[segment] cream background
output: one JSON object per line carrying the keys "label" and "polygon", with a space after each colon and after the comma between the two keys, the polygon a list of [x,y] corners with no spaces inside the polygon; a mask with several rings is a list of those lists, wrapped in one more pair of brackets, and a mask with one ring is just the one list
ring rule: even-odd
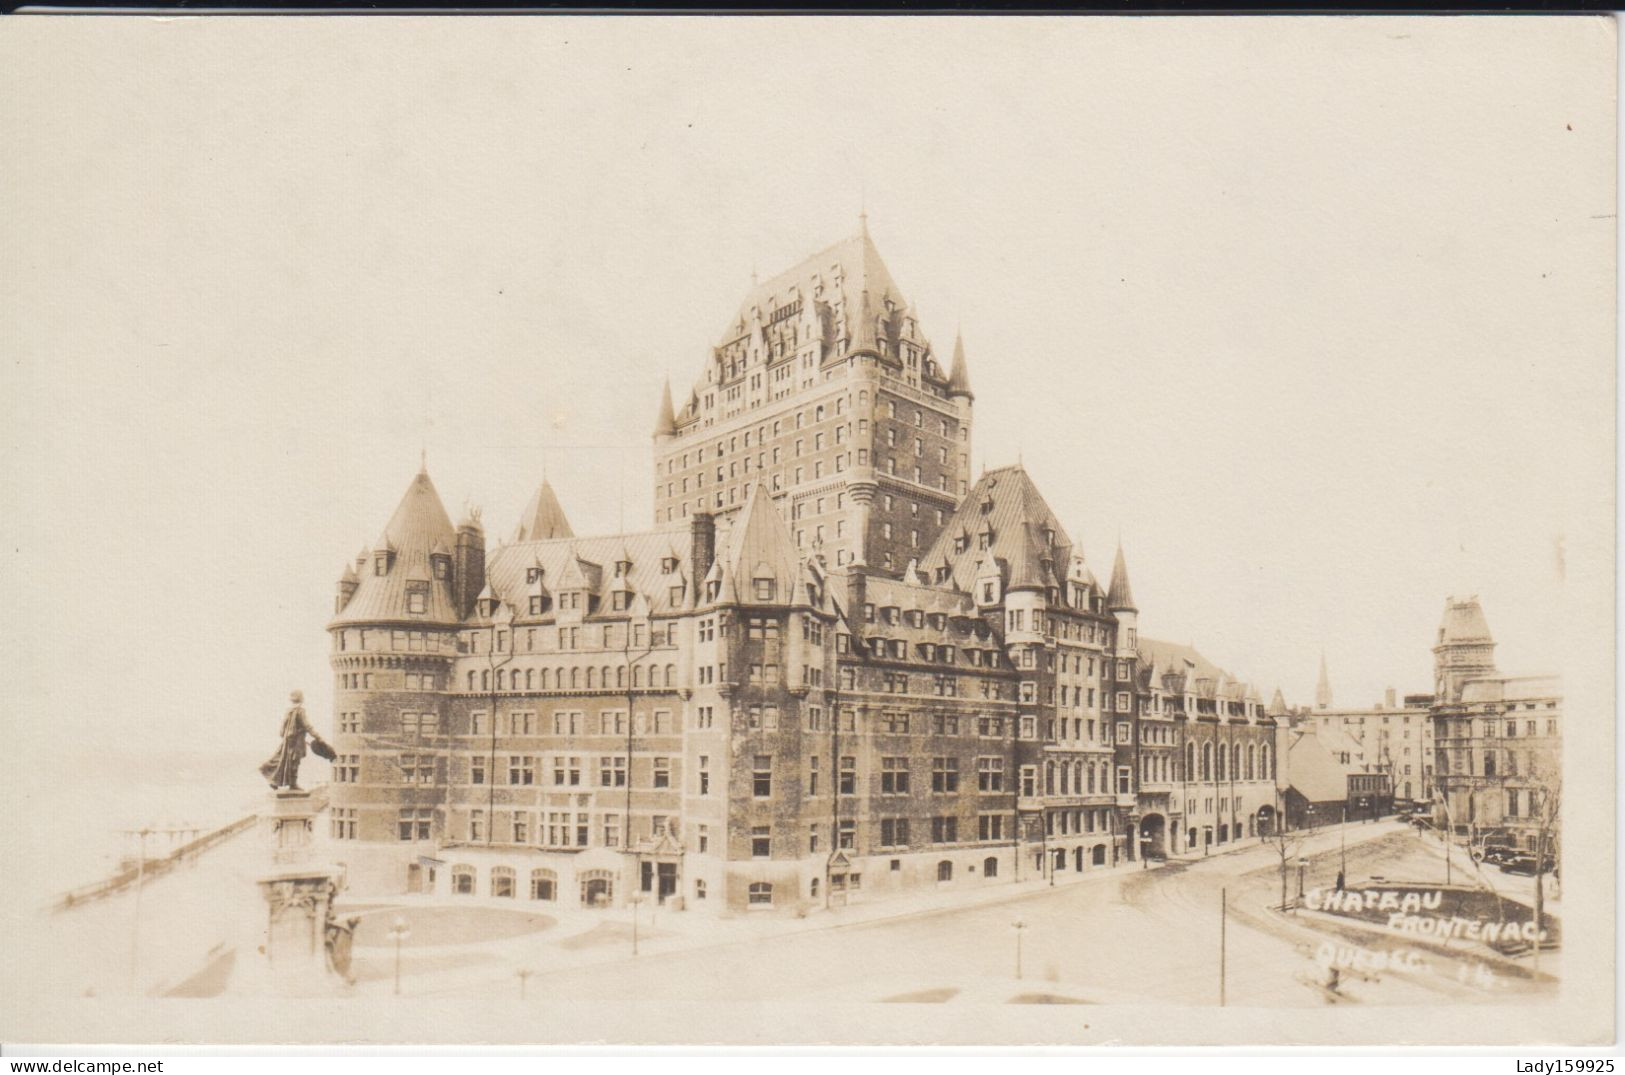
{"label": "cream background", "polygon": [[[1340,704],[1430,688],[1431,639],[1447,593],[1480,594],[1506,670],[1566,675],[1570,830],[1591,837],[1566,864],[1565,925],[1589,924],[1599,944],[1571,948],[1563,1007],[1536,1017],[1441,1012],[1296,1018],[1307,1036],[1339,1041],[1507,1033],[1514,1041],[1599,1034],[1612,1007],[1612,608],[1614,538],[1615,32],[1611,19],[1496,19],[9,19],[0,31],[0,390],[5,428],[0,524],[11,598],[0,639],[14,667],[5,707],[7,850],[34,881],[117,813],[119,786],[80,787],[75,758],[144,757],[178,744],[258,760],[289,685],[302,685],[320,724],[331,716],[324,624],[338,570],[381,529],[424,449],[448,510],[480,503],[492,538],[507,535],[545,464],[578,533],[648,523],[649,430],[663,374],[681,395],[747,287],[849,232],[864,202],[879,249],[942,353],[962,324],[976,393],[976,466],[1022,458],[1101,576],[1121,531],[1147,635],[1189,642],[1258,686],[1307,703],[1323,648]],[[1258,1013],[1180,1012],[1179,1032],[1273,1041],[1279,1025]],[[0,1035],[88,1032],[93,1016],[74,1008],[13,1023],[28,998],[9,992]],[[228,1037],[255,1024],[194,1009],[187,1037]],[[892,1037],[906,1019],[891,1012],[829,1032]],[[1015,1042],[1039,1032],[1012,1015],[975,1033]],[[966,1028],[936,1027],[919,1040],[959,1040]],[[1131,1021],[1172,1042],[1168,1020]]]}

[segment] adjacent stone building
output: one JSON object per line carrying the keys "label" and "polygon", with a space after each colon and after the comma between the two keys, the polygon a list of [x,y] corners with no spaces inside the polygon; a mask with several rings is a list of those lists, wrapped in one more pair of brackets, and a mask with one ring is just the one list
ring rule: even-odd
{"label": "adjacent stone building", "polygon": [[1559,838],[1562,743],[1562,685],[1557,676],[1511,676],[1498,673],[1493,655],[1495,644],[1478,598],[1448,599],[1434,649],[1436,697],[1431,708],[1436,750],[1435,772],[1439,792],[1435,820],[1465,834],[1500,829],[1521,847],[1533,850],[1543,829],[1550,849]]}
{"label": "adjacent stone building", "polygon": [[656,525],[635,533],[578,537],[544,480],[508,541],[490,545],[477,514],[453,526],[427,473],[418,473],[380,537],[344,569],[329,630],[336,687],[331,838],[358,892],[420,891],[591,907],[647,897],[696,909],[808,909],[914,887],[992,884],[1176,853],[1198,853],[1267,831],[1274,813],[1274,719],[1253,691],[1187,647],[1143,639],[1122,549],[1105,587],[1020,465],[968,476],[972,394],[961,342],[946,371],[864,230],[751,291],[679,409],[664,390],[654,432]]}

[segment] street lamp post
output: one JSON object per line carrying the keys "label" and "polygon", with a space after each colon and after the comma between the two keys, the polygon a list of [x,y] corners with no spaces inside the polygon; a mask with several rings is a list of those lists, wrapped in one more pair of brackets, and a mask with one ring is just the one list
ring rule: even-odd
{"label": "street lamp post", "polygon": [[1306,857],[1300,856],[1297,861],[1298,869],[1298,889],[1297,894],[1300,906],[1304,897],[1304,872],[1310,860]]}
{"label": "street lamp post", "polygon": [[1012,925],[1016,935],[1016,979],[1021,980],[1023,975],[1022,968],[1022,935],[1027,925],[1023,920],[1017,919]]}
{"label": "street lamp post", "polygon": [[632,954],[635,958],[638,954],[638,947],[639,935],[638,928],[639,924],[638,909],[643,900],[642,896],[635,893],[627,899],[632,908]]}
{"label": "street lamp post", "polygon": [[393,920],[392,925],[387,935],[395,944],[394,995],[401,995],[401,960],[402,944],[411,935],[406,919],[398,914]]}

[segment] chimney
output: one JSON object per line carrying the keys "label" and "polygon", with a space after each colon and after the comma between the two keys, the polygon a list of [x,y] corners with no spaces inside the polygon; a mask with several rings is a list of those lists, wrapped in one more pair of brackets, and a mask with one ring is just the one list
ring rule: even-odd
{"label": "chimney", "polygon": [[358,587],[358,580],[353,572],[347,570],[338,584],[335,606],[335,614],[342,612],[354,595]]}
{"label": "chimney", "polygon": [[469,518],[458,525],[456,537],[455,560],[453,567],[453,598],[459,618],[467,618],[472,612],[476,599],[485,587],[485,546],[483,530],[477,518]]}
{"label": "chimney", "polygon": [[700,594],[715,557],[715,546],[716,532],[714,516],[708,513],[701,512],[693,515],[691,525],[691,565],[695,594]]}
{"label": "chimney", "polygon": [[1395,688],[1390,687],[1385,690],[1385,708],[1390,709],[1396,708],[1396,692]]}

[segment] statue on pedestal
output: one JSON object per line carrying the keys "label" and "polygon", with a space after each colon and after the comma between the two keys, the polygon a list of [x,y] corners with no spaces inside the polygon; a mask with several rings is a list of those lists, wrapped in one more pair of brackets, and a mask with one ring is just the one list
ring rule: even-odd
{"label": "statue on pedestal", "polygon": [[310,724],[302,704],[302,692],[295,690],[290,695],[291,705],[285,716],[281,731],[281,745],[278,752],[259,768],[273,789],[287,788],[298,791],[297,777],[301,762],[306,752],[306,739],[310,739],[310,750],[320,757],[331,762],[337,754],[315,731]]}

